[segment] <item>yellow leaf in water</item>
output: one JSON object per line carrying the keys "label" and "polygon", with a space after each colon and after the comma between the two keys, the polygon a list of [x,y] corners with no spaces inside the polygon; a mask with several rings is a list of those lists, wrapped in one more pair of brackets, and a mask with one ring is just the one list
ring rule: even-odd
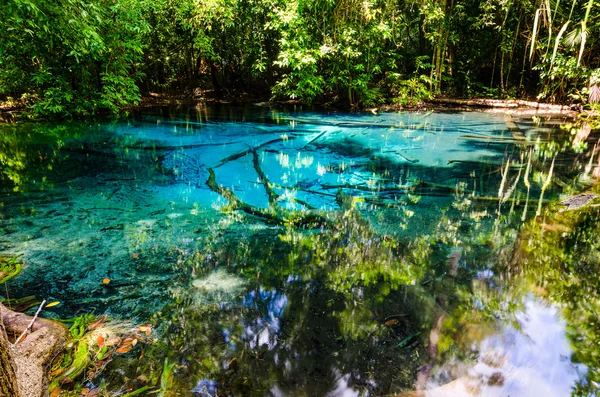
{"label": "yellow leaf in water", "polygon": [[126,353],[132,350],[133,347],[131,346],[123,346],[116,349],[116,353]]}
{"label": "yellow leaf in water", "polygon": [[52,302],[46,305],[45,308],[48,308],[53,307],[58,305],[62,302],[58,301],[53,301],[55,302]]}

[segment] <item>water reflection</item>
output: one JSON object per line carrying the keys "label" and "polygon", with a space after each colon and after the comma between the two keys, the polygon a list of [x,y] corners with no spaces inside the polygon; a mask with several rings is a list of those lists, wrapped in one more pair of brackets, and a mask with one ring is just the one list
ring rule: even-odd
{"label": "water reflection", "polygon": [[591,130],[571,135],[534,120],[473,113],[390,114],[377,116],[200,108],[181,112],[143,113],[126,122],[90,126],[33,124],[2,127],[2,211],[0,244],[7,255],[22,254],[28,268],[9,284],[10,296],[34,294],[64,303],[53,312],[62,317],[81,310],[154,320],[158,341],[138,352],[135,366],[128,359],[116,360],[104,375],[109,387],[128,382],[130,386],[156,385],[164,367],[174,367],[176,376],[161,386],[163,395],[404,395],[417,389],[426,394],[463,392],[478,395],[531,395],[532,390],[548,390],[548,395],[591,394],[597,387],[595,314],[597,310],[597,256],[594,233],[599,217],[594,200],[584,208],[560,212],[549,200],[584,190],[593,182],[597,138]]}
{"label": "water reflection", "polygon": [[450,359],[441,366],[435,369],[432,377],[427,386],[426,396],[448,395],[459,396],[530,396],[534,393],[549,396],[568,396],[576,383],[586,375],[587,369],[584,365],[572,363],[572,348],[567,338],[566,322],[559,317],[559,310],[528,295],[525,299],[523,310],[516,313],[512,325],[500,323],[492,332],[485,332],[482,340],[474,339],[461,355],[467,355],[468,359],[458,357]]}

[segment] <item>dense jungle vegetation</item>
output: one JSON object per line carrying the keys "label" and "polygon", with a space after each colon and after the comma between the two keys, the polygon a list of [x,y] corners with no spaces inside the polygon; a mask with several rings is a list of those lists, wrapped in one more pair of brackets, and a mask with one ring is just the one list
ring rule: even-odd
{"label": "dense jungle vegetation", "polygon": [[0,3],[0,97],[7,105],[20,103],[39,115],[65,114],[84,116],[104,109],[116,113],[138,103],[145,93],[175,93],[179,96],[206,95],[241,99],[250,92],[253,99],[296,99],[304,103],[337,103],[361,108],[386,103],[409,105],[436,94],[461,97],[532,98],[547,102],[578,103],[597,102],[600,98],[600,0],[465,0],[373,1],[335,0],[8,0]]}

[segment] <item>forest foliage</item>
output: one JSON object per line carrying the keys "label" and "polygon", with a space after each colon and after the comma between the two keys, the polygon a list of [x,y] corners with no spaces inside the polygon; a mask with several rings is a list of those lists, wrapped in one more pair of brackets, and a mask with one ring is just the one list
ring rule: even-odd
{"label": "forest foliage", "polygon": [[437,94],[464,97],[480,96],[506,98],[527,97],[550,102],[574,102],[583,104],[600,100],[600,1],[596,0],[417,0],[402,1],[382,0],[154,0],[7,0],[0,4],[0,100],[22,102],[38,115],[88,115],[103,109],[116,113],[138,103],[144,93],[156,92],[188,96],[211,90],[215,97],[239,98],[249,92],[258,97],[299,100],[304,103],[341,103],[356,108],[388,103],[408,105]]}

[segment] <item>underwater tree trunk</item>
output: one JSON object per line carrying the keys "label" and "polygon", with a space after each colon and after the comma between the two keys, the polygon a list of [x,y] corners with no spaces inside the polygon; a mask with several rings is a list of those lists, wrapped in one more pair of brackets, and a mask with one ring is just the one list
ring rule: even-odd
{"label": "underwater tree trunk", "polygon": [[[63,324],[46,319],[38,318],[32,323],[33,317],[7,309],[0,302],[0,364],[2,371],[0,375],[0,396],[13,397],[40,397],[48,395],[48,376],[50,364],[55,357],[62,351],[67,340],[68,330]],[[12,344],[9,340],[9,335],[19,336],[25,331],[30,332],[19,344]]]}

